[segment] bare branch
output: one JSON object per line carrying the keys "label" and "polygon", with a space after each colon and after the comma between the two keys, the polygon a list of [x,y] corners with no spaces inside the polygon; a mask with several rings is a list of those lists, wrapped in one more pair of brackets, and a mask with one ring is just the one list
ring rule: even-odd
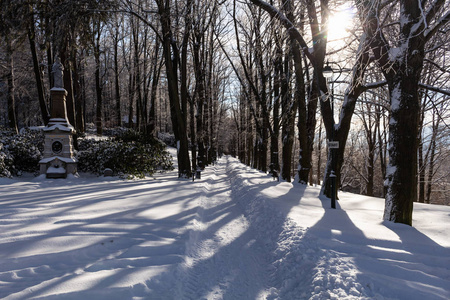
{"label": "bare branch", "polygon": [[314,66],[314,57],[308,49],[308,46],[304,39],[302,35],[297,29],[293,23],[283,14],[277,9],[273,6],[264,1],[260,0],[249,0],[254,4],[258,6],[264,10],[272,17],[280,21],[286,29],[291,36],[295,38],[295,40],[299,43],[303,50],[305,54]]}
{"label": "bare branch", "polygon": [[448,11],[445,15],[438,20],[434,26],[434,27],[426,31],[425,36],[425,40],[428,41],[437,31],[448,23],[450,22],[450,11]]}

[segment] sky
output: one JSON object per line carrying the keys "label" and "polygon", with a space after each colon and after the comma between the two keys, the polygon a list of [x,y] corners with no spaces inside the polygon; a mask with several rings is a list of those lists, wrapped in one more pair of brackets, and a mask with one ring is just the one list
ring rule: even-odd
{"label": "sky", "polygon": [[224,156],[215,165],[207,167],[199,180],[177,179],[177,170],[139,180],[124,180],[114,177],[94,177],[87,174],[60,179],[27,176],[17,179],[0,178],[0,299],[384,299],[450,299],[450,207],[414,203],[413,227],[381,221],[385,200],[342,192],[336,209],[330,209],[330,200],[320,196],[320,187],[274,181],[270,176],[247,167],[231,156]]}

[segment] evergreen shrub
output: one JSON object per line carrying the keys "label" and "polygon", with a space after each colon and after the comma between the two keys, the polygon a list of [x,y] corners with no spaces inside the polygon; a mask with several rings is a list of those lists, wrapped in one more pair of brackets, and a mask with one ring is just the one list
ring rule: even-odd
{"label": "evergreen shrub", "polygon": [[27,129],[21,130],[19,134],[17,135],[9,129],[4,128],[0,128],[0,177],[20,176],[24,172],[28,172],[37,174],[39,170],[39,160],[41,159],[44,145],[44,133],[40,130],[33,130]]}
{"label": "evergreen shrub", "polygon": [[98,175],[102,175],[105,169],[109,168],[113,170],[113,174],[129,178],[135,177],[142,178],[147,175],[151,175],[158,171],[173,170],[171,155],[165,149],[166,146],[160,141],[152,137],[147,137],[142,134],[130,129],[125,129],[118,131],[116,137],[101,140],[89,139],[84,139],[79,142],[79,151],[77,156],[78,162],[78,170],[84,172],[90,172]]}

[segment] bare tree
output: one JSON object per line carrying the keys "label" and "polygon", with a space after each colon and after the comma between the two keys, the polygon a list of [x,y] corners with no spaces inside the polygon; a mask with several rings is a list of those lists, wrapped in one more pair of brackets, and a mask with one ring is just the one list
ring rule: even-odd
{"label": "bare tree", "polygon": [[389,126],[389,164],[386,183],[387,189],[384,219],[395,222],[411,225],[412,221],[413,202],[417,199],[417,152],[418,144],[417,140],[419,124],[420,102],[418,96],[419,83],[424,61],[426,45],[434,35],[450,21],[450,12],[445,5],[446,0],[428,1],[390,1],[386,2],[366,0],[356,1],[371,51],[375,58],[377,65],[387,81],[389,91],[391,115]]}
{"label": "bare tree", "polygon": [[29,18],[27,23],[27,34],[33,61],[33,68],[36,80],[36,85],[39,102],[41,113],[42,119],[45,126],[50,119],[50,115],[47,104],[45,98],[44,87],[42,75],[36,47],[36,42],[35,15],[35,11],[34,4],[28,1],[28,16]]}
{"label": "bare tree", "polygon": [[[183,58],[180,62],[179,46],[177,44],[177,38],[174,34],[173,27],[174,26],[171,13],[171,0],[156,0],[159,18],[161,25],[162,35],[162,44],[165,62],[165,67],[169,93],[171,116],[175,137],[177,141],[178,152],[177,153],[179,172],[179,177],[190,177],[191,173],[191,168],[188,151],[187,128],[187,124],[186,120],[187,116],[187,99],[180,98],[180,92],[178,81],[179,67],[181,67],[181,73],[183,74],[186,62]],[[186,21],[190,18],[190,9],[191,3],[188,1],[185,6],[186,12],[183,19]],[[185,34],[183,38],[186,42],[188,35]],[[185,82],[182,77],[182,84],[185,84]]]}

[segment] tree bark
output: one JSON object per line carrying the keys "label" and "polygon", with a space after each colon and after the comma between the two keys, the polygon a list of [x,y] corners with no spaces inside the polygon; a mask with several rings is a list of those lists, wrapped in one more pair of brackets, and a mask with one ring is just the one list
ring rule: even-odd
{"label": "tree bark", "polygon": [[155,135],[156,129],[157,120],[156,115],[156,103],[157,91],[160,77],[161,65],[158,61],[159,59],[159,55],[160,43],[158,39],[155,42],[155,48],[153,64],[152,81],[151,85],[150,98],[149,121],[149,128],[148,133],[153,136]]}
{"label": "tree bark", "polygon": [[[85,109],[84,105],[85,97],[83,97],[83,93],[79,73],[81,69],[78,64],[82,63],[78,60],[76,49],[73,49],[73,61],[74,65],[73,72],[73,86],[75,101],[75,122],[74,126],[76,129],[77,133],[85,133],[85,115],[84,111]],[[78,148],[77,144],[76,139],[74,139],[74,143]]]}
{"label": "tree bark", "polygon": [[195,117],[196,121],[196,133],[198,153],[197,158],[197,165],[202,171],[205,167],[206,163],[206,152],[204,140],[205,140],[204,116],[205,98],[205,75],[203,66],[203,62],[201,52],[201,47],[203,43],[202,29],[196,28],[194,35],[193,58],[196,82],[195,93],[196,106],[197,106]]}
{"label": "tree bark", "polygon": [[30,50],[32,55],[33,67],[34,72],[36,81],[36,85],[38,94],[39,104],[41,112],[41,115],[44,125],[48,124],[50,118],[50,114],[46,103],[44,90],[41,72],[36,49],[35,38],[35,31],[34,12],[32,6],[33,5],[29,5],[30,24],[28,26],[28,38],[30,46]]}
{"label": "tree bark", "polygon": [[281,177],[288,182],[291,182],[291,178],[292,150],[294,142],[294,138],[295,116],[297,109],[298,104],[297,99],[293,99],[290,95],[289,88],[289,83],[290,79],[288,74],[291,74],[290,67],[290,62],[291,56],[286,52],[285,57],[284,69],[283,71],[281,89],[282,117],[283,115],[282,124],[282,164]]}
{"label": "tree bark", "polygon": [[100,21],[96,20],[94,26],[93,39],[95,66],[95,86],[97,102],[96,103],[96,120],[95,122],[97,135],[103,135],[103,121],[102,123],[103,104],[102,91],[103,87],[101,82],[100,67],[101,69],[100,54],[100,44],[101,28]]}
{"label": "tree bark", "polygon": [[280,96],[281,82],[281,74],[283,67],[282,65],[283,61],[283,52],[280,39],[278,38],[279,34],[278,32],[274,32],[273,34],[275,41],[275,47],[276,56],[274,64],[273,91],[273,107],[272,111],[273,125],[273,133],[271,134],[270,149],[271,156],[270,157],[270,165],[271,171],[280,171],[279,156],[279,147],[280,121],[280,102],[281,94]]}
{"label": "tree bark", "polygon": [[418,198],[418,202],[423,203],[425,202],[425,179],[426,175],[425,164],[423,154],[424,149],[423,148],[422,137],[421,130],[419,130],[419,134],[418,143],[419,144],[418,149],[418,164],[419,180],[419,184],[418,189],[419,187]]}
{"label": "tree bark", "polygon": [[15,101],[15,86],[14,79],[15,81],[14,72],[14,65],[13,52],[12,43],[8,36],[5,37],[6,45],[6,58],[7,68],[8,72],[6,76],[8,85],[7,90],[7,95],[8,117],[8,124],[11,129],[18,135],[18,127],[16,114]]}
{"label": "tree bark", "polygon": [[[391,118],[389,124],[389,162],[386,181],[387,187],[386,204],[384,218],[386,220],[412,225],[412,218],[413,203],[417,198],[417,154],[418,144],[417,140],[418,128],[418,118],[420,110],[419,100],[417,94],[419,77],[406,75],[401,69],[389,85],[389,90],[391,102]],[[421,65],[415,67],[415,73],[420,74]]]}
{"label": "tree bark", "polygon": [[430,156],[428,172],[427,184],[426,199],[426,203],[430,203],[431,199],[432,185],[432,181],[434,173],[435,159],[436,145],[436,141],[435,137],[438,126],[435,126],[435,124],[433,124],[433,136],[430,147]]}
{"label": "tree bark", "polygon": [[171,117],[175,138],[177,142],[177,156],[179,172],[179,177],[191,177],[191,168],[188,150],[188,143],[186,125],[186,117],[182,108],[188,105],[185,103],[180,103],[180,98],[178,84],[178,48],[176,44],[171,30],[170,7],[170,2],[168,1],[158,0],[157,2],[163,38],[162,44],[165,61],[166,73],[169,95]]}
{"label": "tree bark", "polygon": [[119,33],[119,26],[118,24],[114,25],[116,26],[114,34],[113,48],[114,54],[114,71],[115,93],[115,97],[116,119],[116,125],[120,127],[122,123],[121,106],[120,82],[119,61],[118,53]]}

